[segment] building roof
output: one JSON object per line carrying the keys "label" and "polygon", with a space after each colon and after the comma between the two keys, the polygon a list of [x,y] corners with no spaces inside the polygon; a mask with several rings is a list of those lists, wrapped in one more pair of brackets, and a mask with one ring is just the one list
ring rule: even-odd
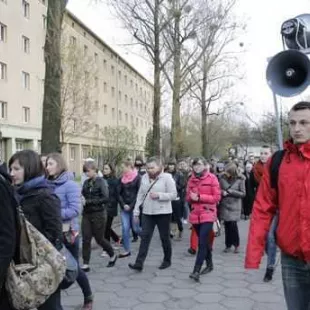
{"label": "building roof", "polygon": [[141,78],[149,84],[149,86],[154,87],[153,83],[152,83],[146,78],[138,71],[126,60],[121,56],[98,35],[85,24],[76,16],[71,12],[67,9],[66,12],[69,17],[75,22],[78,24],[86,31],[92,36],[99,42],[103,45],[113,53],[121,60],[133,71]]}

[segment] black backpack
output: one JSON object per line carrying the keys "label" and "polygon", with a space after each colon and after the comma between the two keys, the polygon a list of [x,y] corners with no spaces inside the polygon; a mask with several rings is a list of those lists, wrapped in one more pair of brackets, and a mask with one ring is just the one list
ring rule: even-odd
{"label": "black backpack", "polygon": [[285,150],[281,150],[274,153],[271,160],[270,171],[270,178],[271,188],[274,189],[278,190],[278,186],[279,172],[280,167],[283,159],[285,155]]}

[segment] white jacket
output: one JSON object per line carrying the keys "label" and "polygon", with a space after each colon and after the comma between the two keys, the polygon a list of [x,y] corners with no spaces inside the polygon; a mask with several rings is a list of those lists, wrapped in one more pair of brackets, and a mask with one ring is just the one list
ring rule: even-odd
{"label": "white jacket", "polygon": [[[177,191],[175,182],[171,175],[167,173],[162,173],[157,177],[157,181],[150,182],[148,174],[145,174],[142,178],[140,188],[138,194],[137,199],[134,210],[134,215],[139,217],[140,211],[140,207],[143,202],[143,206],[142,213],[147,215],[170,214],[172,213],[172,207],[171,202],[177,198]],[[156,200],[150,198],[150,193],[155,193],[159,194],[159,199],[154,199]],[[156,182],[152,188],[149,192],[148,191],[153,182]],[[144,201],[144,198],[147,192],[149,193],[147,195]]]}

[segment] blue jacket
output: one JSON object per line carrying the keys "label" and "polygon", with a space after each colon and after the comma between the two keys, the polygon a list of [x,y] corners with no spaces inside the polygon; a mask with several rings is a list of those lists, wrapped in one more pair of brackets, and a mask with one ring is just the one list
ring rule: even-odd
{"label": "blue jacket", "polygon": [[72,174],[69,172],[63,172],[57,179],[53,180],[49,180],[54,187],[54,192],[59,198],[61,202],[61,216],[64,223],[71,223],[72,230],[79,231],[79,217],[81,206],[81,190],[77,183],[72,179]]}

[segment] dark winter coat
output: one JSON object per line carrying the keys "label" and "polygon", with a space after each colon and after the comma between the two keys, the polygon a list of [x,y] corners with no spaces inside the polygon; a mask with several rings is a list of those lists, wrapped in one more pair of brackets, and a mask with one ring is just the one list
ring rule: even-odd
{"label": "dark winter coat", "polygon": [[220,205],[220,218],[225,221],[239,221],[241,217],[242,204],[242,200],[245,196],[245,181],[243,175],[241,175],[234,179],[228,179],[224,174],[220,179],[220,185],[222,191],[227,191],[228,195],[222,198]]}
{"label": "dark winter coat", "polygon": [[44,176],[32,179],[21,186],[16,188],[18,200],[27,220],[35,227],[57,248],[62,247],[62,229],[61,206],[59,198],[53,194],[53,190],[49,185]]}
{"label": "dark winter coat", "polygon": [[9,310],[13,309],[9,306],[8,301],[7,294],[4,288],[4,284],[6,276],[7,271],[10,263],[14,256],[16,249],[16,245],[18,242],[17,208],[18,206],[16,201],[14,197],[13,191],[10,185],[10,180],[6,170],[4,167],[0,166],[0,234],[0,310]]}
{"label": "dark winter coat", "polygon": [[124,209],[124,205],[128,205],[129,206],[131,210],[133,210],[136,202],[137,196],[140,186],[141,180],[141,176],[138,174],[136,178],[131,182],[125,184],[120,181],[119,186],[119,193],[118,191],[119,199],[119,203],[122,210]]}
{"label": "dark winter coat", "polygon": [[104,176],[104,179],[107,181],[109,189],[109,201],[107,205],[107,212],[108,216],[115,217],[117,216],[118,212],[118,199],[119,201],[118,195],[118,191],[119,181],[116,177],[112,176],[106,177],[108,176]]}
{"label": "dark winter coat", "polygon": [[109,190],[107,182],[102,178],[98,177],[97,176],[94,180],[92,179],[87,179],[84,183],[82,193],[86,201],[83,211],[84,214],[89,213],[99,212],[103,212],[105,209],[109,201]]}
{"label": "dark winter coat", "polygon": [[253,205],[255,198],[256,191],[256,187],[253,173],[249,173],[249,174],[245,172],[244,177],[245,175],[245,184],[246,194],[243,200],[244,215],[248,216],[251,214]]}
{"label": "dark winter coat", "polygon": [[178,194],[178,198],[183,201],[184,201],[185,197],[186,185],[185,177],[181,172],[177,171],[176,171],[172,173],[171,172],[167,172],[171,174],[176,184],[176,186]]}

